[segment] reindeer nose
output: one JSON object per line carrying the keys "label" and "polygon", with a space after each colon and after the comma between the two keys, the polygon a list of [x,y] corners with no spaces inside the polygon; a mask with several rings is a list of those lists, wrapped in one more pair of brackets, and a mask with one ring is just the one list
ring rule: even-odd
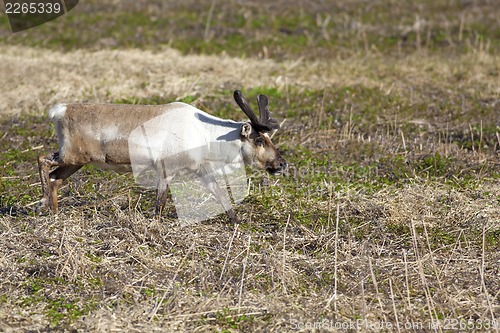
{"label": "reindeer nose", "polygon": [[281,161],[279,164],[279,169],[283,170],[287,168],[287,162],[285,161]]}

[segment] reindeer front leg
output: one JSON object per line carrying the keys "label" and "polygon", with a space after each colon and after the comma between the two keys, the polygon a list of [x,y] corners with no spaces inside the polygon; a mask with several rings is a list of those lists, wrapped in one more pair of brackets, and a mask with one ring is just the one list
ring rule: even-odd
{"label": "reindeer front leg", "polygon": [[233,209],[227,192],[220,188],[216,181],[214,176],[211,174],[201,177],[203,185],[213,194],[216,199],[223,207],[231,223],[239,224],[241,222],[235,213]]}
{"label": "reindeer front leg", "polygon": [[169,197],[169,189],[168,185],[173,177],[168,175],[167,170],[168,170],[165,164],[166,162],[164,159],[155,165],[157,180],[157,189],[155,207],[155,216],[161,216],[164,208]]}
{"label": "reindeer front leg", "polygon": [[158,180],[157,191],[157,193],[155,207],[155,213],[157,216],[161,216],[164,208],[169,197],[168,188],[168,180],[162,177]]}

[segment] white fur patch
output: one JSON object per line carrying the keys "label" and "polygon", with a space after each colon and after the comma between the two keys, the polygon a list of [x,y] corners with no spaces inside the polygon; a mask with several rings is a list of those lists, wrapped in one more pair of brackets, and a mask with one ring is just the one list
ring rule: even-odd
{"label": "white fur patch", "polygon": [[65,104],[57,104],[51,108],[48,113],[48,116],[50,120],[55,119],[53,118],[59,119],[64,116],[65,113],[67,109],[67,105]]}
{"label": "white fur patch", "polygon": [[103,127],[101,130],[101,136],[103,140],[108,141],[114,140],[120,138],[121,135],[120,134],[118,127],[115,125],[109,125],[111,126]]}

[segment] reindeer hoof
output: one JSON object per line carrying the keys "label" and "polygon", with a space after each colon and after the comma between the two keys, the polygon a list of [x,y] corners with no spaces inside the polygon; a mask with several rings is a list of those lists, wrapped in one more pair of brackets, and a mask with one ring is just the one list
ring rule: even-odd
{"label": "reindeer hoof", "polygon": [[38,204],[35,210],[36,214],[40,215],[44,215],[49,209],[48,205],[47,204],[47,200],[46,198],[42,198]]}
{"label": "reindeer hoof", "polygon": [[47,199],[46,198],[42,198],[39,202],[35,210],[36,214],[41,215],[45,215],[48,213],[58,214],[58,210],[57,207],[51,207],[49,204]]}
{"label": "reindeer hoof", "polygon": [[231,224],[241,224],[241,220],[240,219],[235,213],[232,209],[228,211],[227,210],[227,215]]}

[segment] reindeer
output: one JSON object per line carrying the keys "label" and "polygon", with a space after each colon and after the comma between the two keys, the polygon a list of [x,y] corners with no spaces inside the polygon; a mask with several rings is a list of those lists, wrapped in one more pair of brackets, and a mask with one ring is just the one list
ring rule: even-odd
{"label": "reindeer", "polygon": [[[235,223],[239,222],[226,192],[222,190],[215,180],[213,171],[229,173],[239,164],[254,165],[274,175],[279,175],[286,169],[287,163],[272,143],[268,133],[280,127],[276,120],[272,118],[268,106],[268,98],[264,95],[258,95],[257,100],[260,115],[259,119],[237,89],[234,93],[234,99],[249,119],[249,122],[239,122],[217,118],[187,104],[178,102],[161,105],[83,104],[57,104],[49,110],[48,117],[54,122],[59,144],[59,150],[52,154],[38,156],[38,163],[43,195],[37,210],[49,209],[54,213],[58,213],[58,202],[57,193],[64,180],[87,164],[122,172],[130,172],[137,164],[153,169],[157,175],[156,214],[161,214],[168,197],[168,184],[175,176],[183,174],[197,174],[204,186],[208,189],[223,208],[231,222]],[[145,124],[157,125],[153,134],[138,143],[131,139],[146,133]],[[161,154],[151,155],[159,150]]]}

